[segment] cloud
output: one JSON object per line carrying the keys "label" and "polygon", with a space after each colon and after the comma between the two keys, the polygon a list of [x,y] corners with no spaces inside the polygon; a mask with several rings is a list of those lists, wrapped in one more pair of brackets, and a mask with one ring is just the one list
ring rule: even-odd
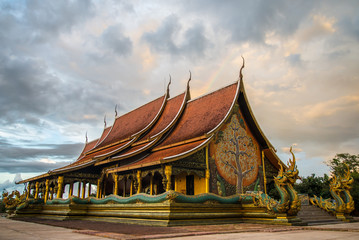
{"label": "cloud", "polygon": [[302,20],[306,18],[310,13],[314,4],[313,1],[303,1],[294,3],[281,0],[269,1],[260,0],[252,1],[223,1],[219,2],[214,0],[208,1],[188,1],[183,6],[186,11],[190,11],[199,14],[209,15],[208,20],[213,22],[214,26],[218,30],[215,32],[220,32],[224,30],[230,35],[230,39],[234,42],[251,42],[265,44],[266,35],[272,32],[282,36],[290,36],[297,30]]}
{"label": "cloud", "polygon": [[0,150],[2,153],[0,158],[4,160],[9,159],[23,160],[30,159],[42,158],[41,159],[45,158],[49,158],[53,157],[65,159],[70,158],[74,159],[79,155],[83,147],[83,143],[53,144],[45,144],[29,145],[25,147],[19,147],[19,146],[7,143],[2,140],[0,146]]}
{"label": "cloud", "polygon": [[84,145],[79,143],[63,144],[49,144],[29,145],[22,147],[12,144],[1,138],[0,139],[0,150],[1,154],[0,163],[0,172],[18,173],[25,172],[46,172],[49,170],[56,168],[61,167],[74,161],[78,156]]}
{"label": "cloud", "polygon": [[111,51],[119,56],[124,56],[129,55],[132,51],[132,42],[129,37],[127,37],[123,34],[123,30],[121,26],[122,25],[114,25],[109,27],[105,30],[105,31],[102,36],[102,40],[105,46],[106,47]]}
{"label": "cloud", "polygon": [[290,54],[287,58],[286,56],[286,60],[293,66],[301,65],[302,60],[301,59],[301,55],[299,54]]}
{"label": "cloud", "polygon": [[154,31],[146,32],[142,35],[142,39],[150,45],[151,49],[155,52],[166,53],[177,56],[177,55],[186,56],[195,56],[199,57],[204,55],[206,50],[211,44],[209,40],[205,35],[205,30],[204,26],[200,23],[196,23],[191,27],[185,30],[179,22],[179,18],[175,15],[170,15],[165,18],[160,26]]}
{"label": "cloud", "polygon": [[50,2],[44,2],[40,0],[30,0],[26,6],[24,10],[23,20],[30,26],[33,31],[31,35],[30,35],[33,41],[39,41],[44,40],[47,38],[54,38],[59,34],[65,31],[71,31],[74,26],[80,23],[89,18],[92,14],[92,2],[87,0],[71,1],[70,0]]}
{"label": "cloud", "polygon": [[57,164],[50,163],[46,163],[39,161],[24,161],[16,160],[6,161],[6,160],[0,162],[0,172],[15,173],[21,172],[22,173],[44,173],[54,169],[62,167],[71,163],[71,161],[59,161],[55,163]]}

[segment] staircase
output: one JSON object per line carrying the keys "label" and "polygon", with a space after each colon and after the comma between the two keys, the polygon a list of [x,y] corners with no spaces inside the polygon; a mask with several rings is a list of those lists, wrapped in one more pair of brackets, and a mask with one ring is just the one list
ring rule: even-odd
{"label": "staircase", "polygon": [[297,215],[298,218],[302,219],[302,221],[308,223],[308,225],[319,225],[332,224],[343,223],[342,221],[338,219],[334,216],[323,210],[318,207],[311,205],[302,205],[300,210]]}

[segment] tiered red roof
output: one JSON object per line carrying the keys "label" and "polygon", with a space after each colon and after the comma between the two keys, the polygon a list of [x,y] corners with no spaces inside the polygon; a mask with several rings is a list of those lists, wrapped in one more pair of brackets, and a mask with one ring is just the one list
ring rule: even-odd
{"label": "tiered red roof", "polygon": [[[189,96],[189,89],[184,93],[170,99],[168,99],[168,93],[161,97],[115,119],[113,126],[105,128],[100,138],[86,144],[77,161],[69,165],[51,172],[49,174],[58,174],[70,171],[79,170],[84,167],[88,167],[94,165],[103,165],[126,160],[126,164],[106,171],[113,172],[125,171],[159,164],[183,158],[201,149],[207,145],[215,133],[222,125],[230,114],[235,103],[244,104],[244,109],[247,114],[249,123],[255,128],[255,132],[263,143],[263,148],[271,148],[270,144],[261,131],[252,114],[246,98],[242,80],[228,86],[193,100],[188,100]],[[48,173],[39,177],[46,177]]]}

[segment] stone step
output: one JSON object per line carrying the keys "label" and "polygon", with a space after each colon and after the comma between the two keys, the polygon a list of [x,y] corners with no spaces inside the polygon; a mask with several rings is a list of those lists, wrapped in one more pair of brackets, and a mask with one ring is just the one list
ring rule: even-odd
{"label": "stone step", "polygon": [[343,222],[339,220],[324,220],[322,221],[303,221],[306,222],[309,226],[318,225],[334,224],[342,224]]}
{"label": "stone step", "polygon": [[323,216],[325,217],[301,217],[299,218],[306,221],[309,220],[307,221],[312,221],[319,220],[317,221],[326,220],[338,220],[334,217],[329,217]]}
{"label": "stone step", "polygon": [[342,223],[342,221],[338,219],[334,216],[318,207],[311,205],[302,205],[301,209],[302,210],[298,212],[297,216],[309,225],[318,225],[331,224]]}

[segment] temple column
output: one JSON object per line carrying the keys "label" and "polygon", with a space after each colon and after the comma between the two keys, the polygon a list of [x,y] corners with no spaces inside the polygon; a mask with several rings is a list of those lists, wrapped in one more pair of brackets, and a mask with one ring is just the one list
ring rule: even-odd
{"label": "temple column", "polygon": [[171,190],[171,186],[172,182],[171,184],[172,167],[171,165],[166,165],[165,168],[165,173],[167,181],[166,187],[166,191],[170,191]]}
{"label": "temple column", "polygon": [[58,179],[58,187],[57,194],[57,198],[62,198],[63,188],[63,184],[64,178],[63,176],[59,176]]}
{"label": "temple column", "polygon": [[38,199],[39,189],[39,182],[36,182],[35,187],[35,194],[34,198],[37,199]]}
{"label": "temple column", "polygon": [[97,193],[96,197],[99,198],[100,198],[100,192],[101,186],[100,188],[101,181],[99,178],[97,181]]}
{"label": "temple column", "polygon": [[54,188],[50,187],[49,189],[50,193],[49,198],[51,201],[53,198],[53,194]]}
{"label": "temple column", "polygon": [[141,193],[142,184],[141,177],[141,170],[138,170],[137,172],[137,176],[138,186],[137,193]]}
{"label": "temple column", "polygon": [[83,198],[85,198],[86,187],[86,183],[84,180],[82,183],[82,193],[81,198],[85,199]]}
{"label": "temple column", "polygon": [[118,174],[114,174],[114,180],[115,182],[114,189],[113,193],[114,191],[114,195],[118,195],[118,181],[119,179]]}
{"label": "temple column", "polygon": [[88,197],[90,197],[91,193],[91,183],[89,183],[88,190]]}
{"label": "temple column", "polygon": [[48,199],[49,191],[49,179],[46,179],[45,186],[45,190],[44,203],[46,203]]}
{"label": "temple column", "polygon": [[205,179],[206,183],[205,181],[205,187],[206,189],[205,188],[206,193],[209,193],[210,191],[209,187],[210,179],[210,173],[209,169],[207,169],[205,175],[206,181]]}
{"label": "temple column", "polygon": [[69,185],[69,199],[73,194],[73,187],[74,183],[72,181]]}
{"label": "temple column", "polygon": [[26,200],[28,200],[30,196],[30,190],[31,192],[30,184],[31,186],[30,182],[28,182],[27,189]]}
{"label": "temple column", "polygon": [[81,186],[81,182],[79,179],[78,184],[78,186],[77,197],[80,198]]}
{"label": "temple column", "polygon": [[151,173],[150,182],[150,195],[153,195],[153,176]]}

